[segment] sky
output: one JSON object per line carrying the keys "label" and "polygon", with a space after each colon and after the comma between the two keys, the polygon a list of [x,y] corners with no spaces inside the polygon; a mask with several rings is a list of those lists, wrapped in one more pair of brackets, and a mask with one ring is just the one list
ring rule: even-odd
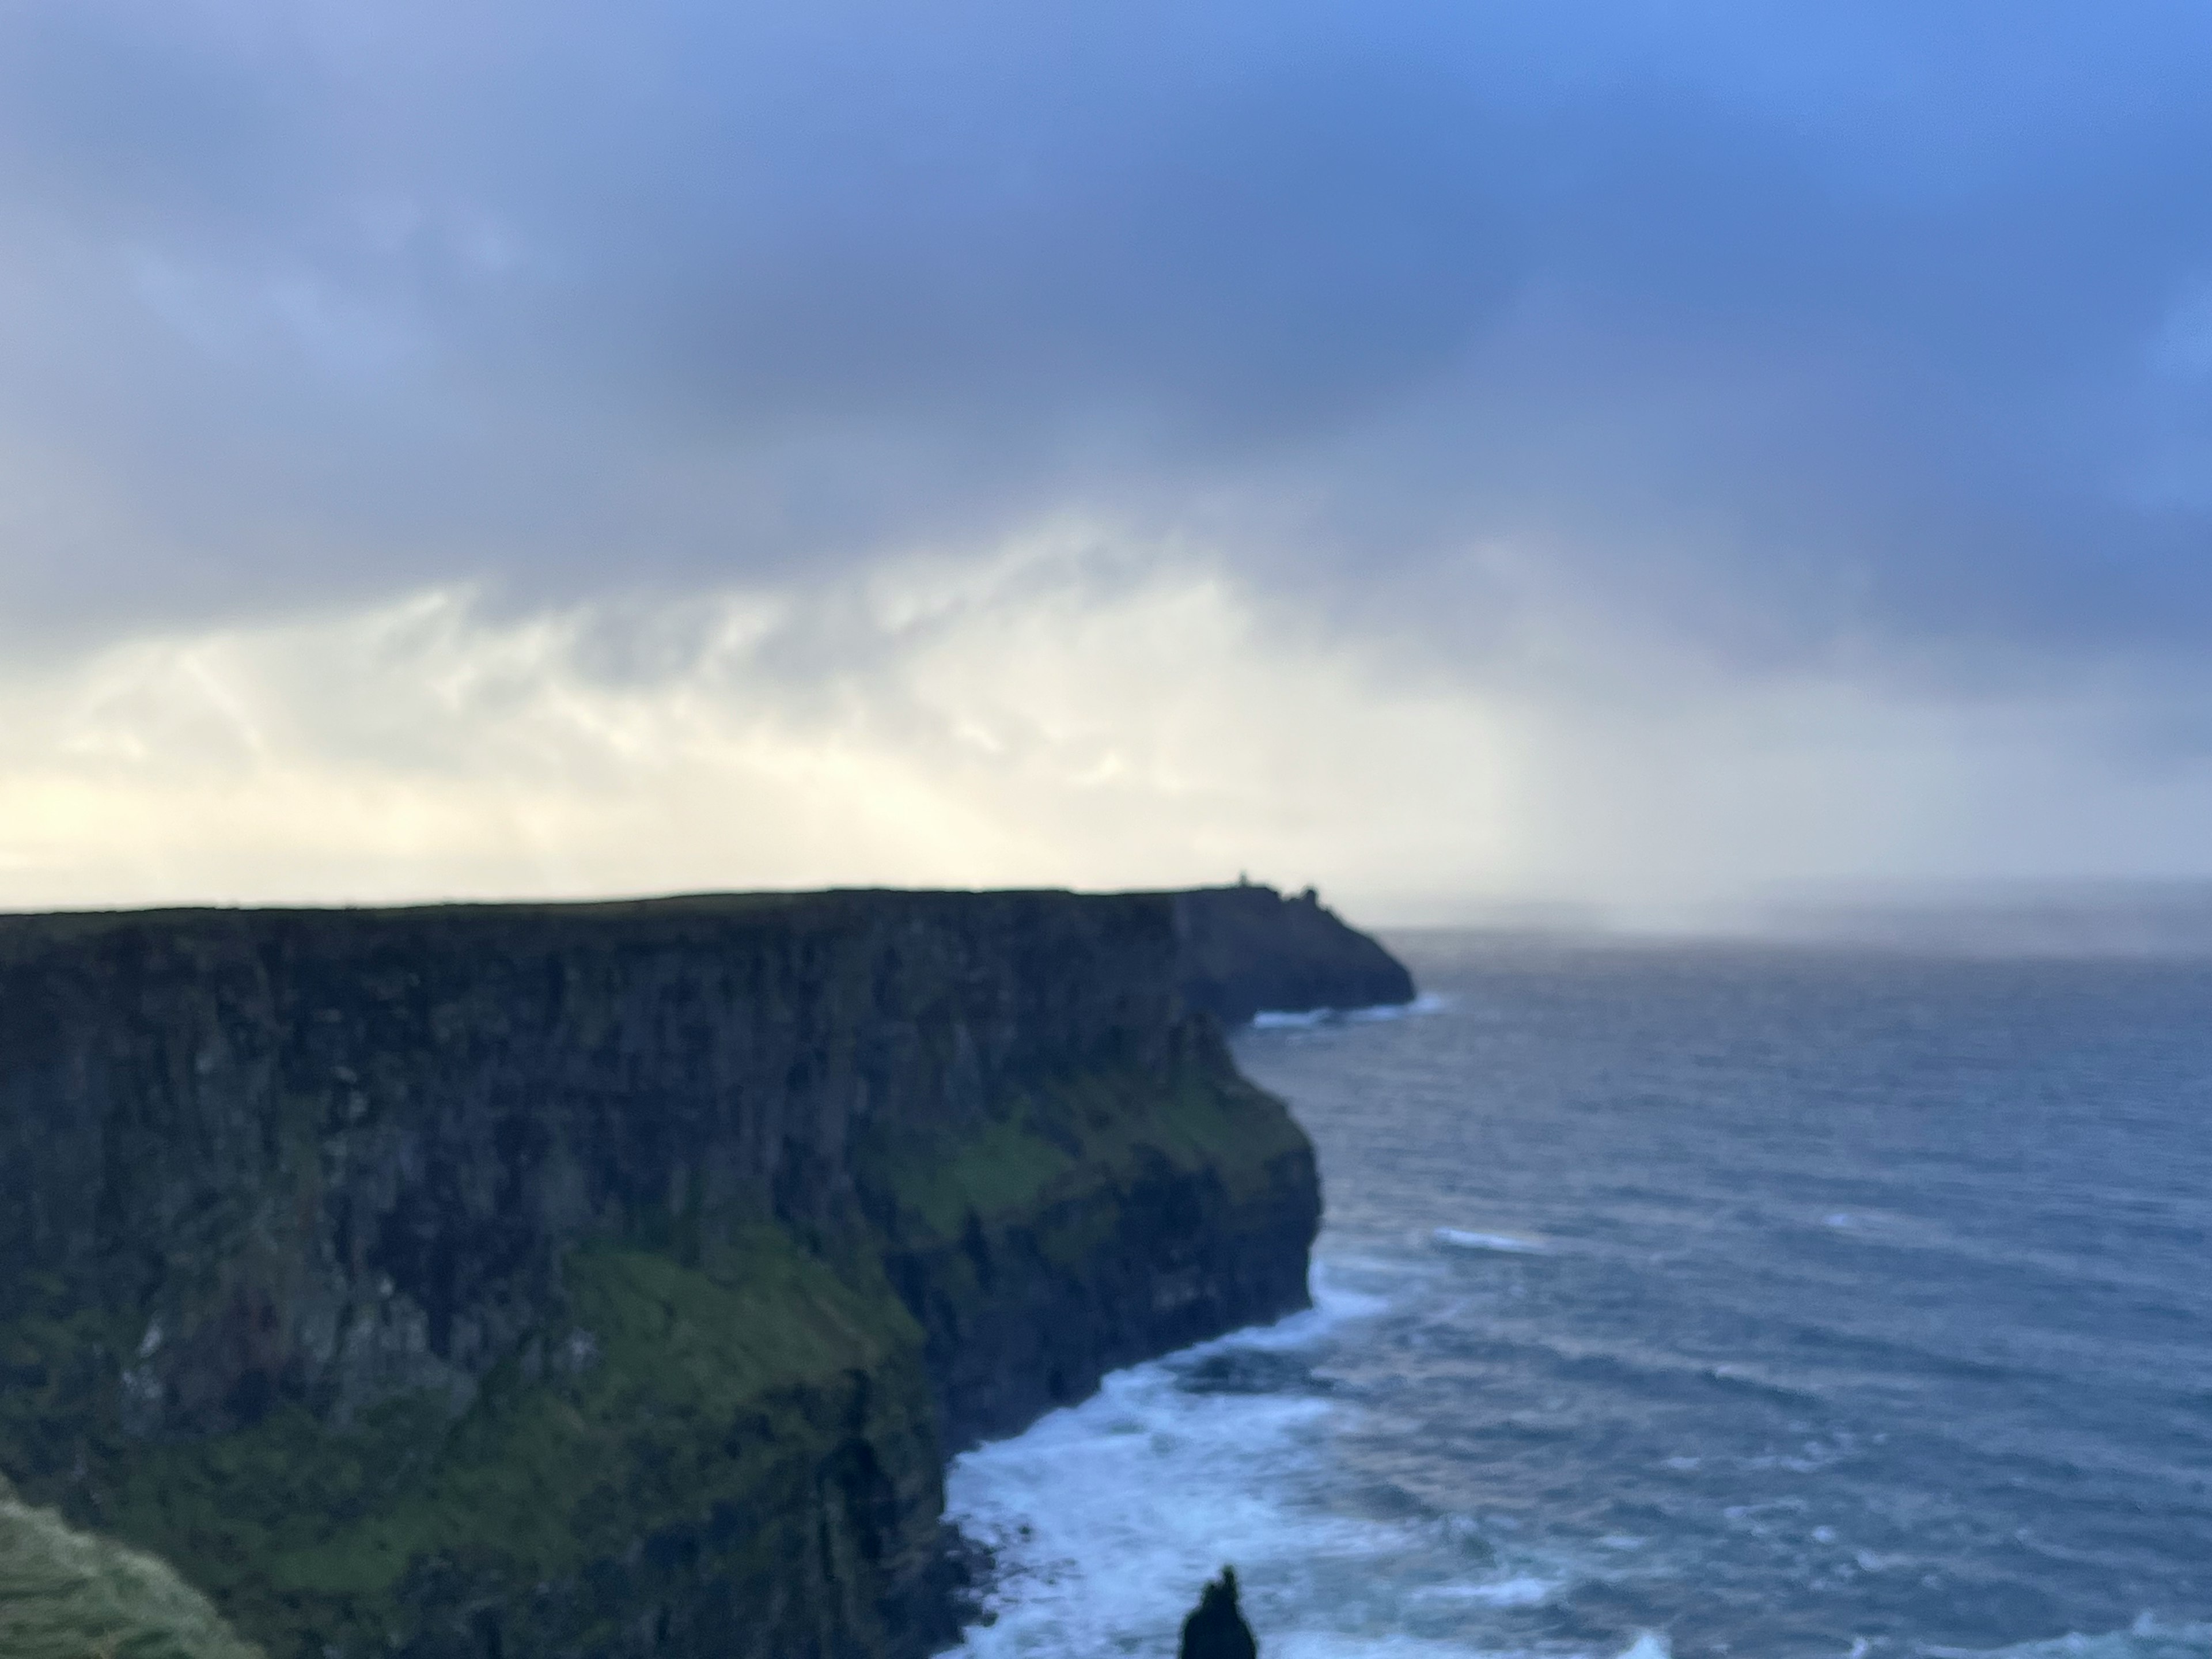
{"label": "sky", "polygon": [[1653,909],[1865,885],[2212,878],[2212,11],[2199,3],[1490,2],[733,6],[726,0],[21,0],[0,10],[0,907],[392,900],[846,884],[1153,886],[1254,878],[1322,890],[1358,919],[1404,922],[1553,902]]}

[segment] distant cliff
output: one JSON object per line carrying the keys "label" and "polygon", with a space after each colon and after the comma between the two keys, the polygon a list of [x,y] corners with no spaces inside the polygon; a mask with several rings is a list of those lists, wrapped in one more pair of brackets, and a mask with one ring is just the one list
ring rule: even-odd
{"label": "distant cliff", "polygon": [[569,1655],[913,1656],[950,1637],[939,1521],[945,1453],[1089,1393],[1104,1370],[1300,1305],[1320,1200],[1310,1146],[1279,1103],[1244,1082],[1182,989],[1191,940],[1171,895],[836,893],[368,912],[204,911],[0,918],[0,1464],[33,1502],[169,1560],[272,1659],[503,1659]]}
{"label": "distant cliff", "polygon": [[1358,1008],[1411,1002],[1417,992],[1408,970],[1373,939],[1350,927],[1321,903],[1312,889],[1290,899],[1267,885],[1242,884],[1233,887],[1194,890],[1173,896],[1181,949],[1181,978],[1186,1002],[1231,1024],[1243,1023],[1260,1012]]}

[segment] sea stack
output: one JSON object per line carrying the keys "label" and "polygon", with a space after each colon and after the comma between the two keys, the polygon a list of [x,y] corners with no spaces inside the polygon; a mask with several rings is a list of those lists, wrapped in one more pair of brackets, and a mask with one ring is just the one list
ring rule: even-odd
{"label": "sea stack", "polygon": [[1239,1607],[1237,1583],[1233,1568],[1224,1566],[1218,1578],[1205,1586],[1199,1605],[1183,1621],[1179,1659],[1257,1659],[1257,1643]]}

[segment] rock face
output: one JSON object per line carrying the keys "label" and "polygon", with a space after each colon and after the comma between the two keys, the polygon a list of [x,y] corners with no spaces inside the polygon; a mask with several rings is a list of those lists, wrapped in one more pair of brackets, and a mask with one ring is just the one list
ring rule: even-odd
{"label": "rock face", "polygon": [[1349,927],[1321,903],[1311,888],[1290,899],[1268,886],[1243,884],[1234,887],[1194,890],[1173,896],[1182,951],[1181,977],[1187,1003],[1235,1025],[1261,1012],[1358,1008],[1411,1002],[1417,994],[1410,973],[1376,941]]}
{"label": "rock face", "polygon": [[836,894],[376,912],[185,912],[0,918],[0,1462],[33,1500],[171,1560],[274,1659],[616,1655],[905,1656],[948,1638],[939,1534],[944,1453],[1090,1392],[1104,1370],[1299,1306],[1320,1202],[1310,1147],[1279,1104],[1237,1077],[1212,1022],[1185,1006],[1176,901],[1168,896]]}
{"label": "rock face", "polygon": [[1205,1586],[1199,1606],[1187,1618],[1182,1627],[1178,1659],[1257,1659],[1257,1643],[1241,1611],[1234,1569],[1224,1566],[1219,1578]]}

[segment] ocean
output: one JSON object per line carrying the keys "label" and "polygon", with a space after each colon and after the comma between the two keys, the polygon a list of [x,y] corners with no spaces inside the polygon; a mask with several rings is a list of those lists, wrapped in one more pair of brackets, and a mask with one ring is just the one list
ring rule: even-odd
{"label": "ocean", "polygon": [[948,1481],[953,1519],[996,1560],[963,1652],[986,1659],[1166,1655],[1204,1577],[1232,1563],[1268,1659],[1463,1655],[2058,1659],[2208,1659],[2212,1635],[2212,959],[1972,956],[1867,947],[1423,933],[1393,937],[1427,994],[1402,1016],[1264,1021],[1236,1042],[1246,1072],[1288,1101],[1318,1146],[1328,1209],[1314,1263],[1315,1310],[1112,1376],[1097,1397],[956,1461]]}

